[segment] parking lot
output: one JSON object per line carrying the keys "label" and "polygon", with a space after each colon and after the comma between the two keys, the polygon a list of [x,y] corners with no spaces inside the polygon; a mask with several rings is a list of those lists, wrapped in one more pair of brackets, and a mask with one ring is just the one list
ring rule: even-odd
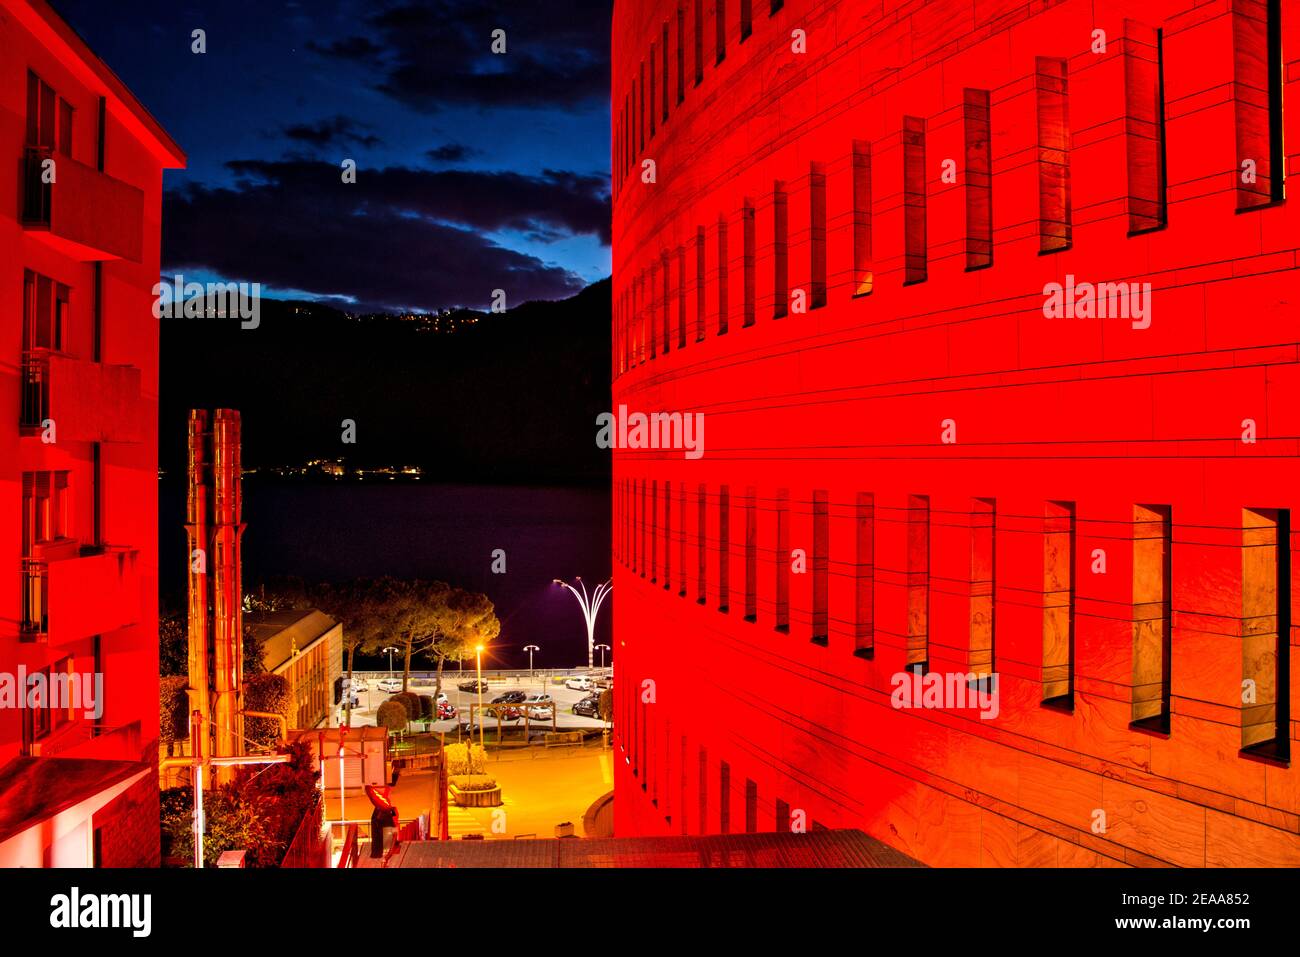
{"label": "parking lot", "polygon": [[[539,671],[530,675],[526,670],[521,672],[499,673],[483,673],[487,686],[482,695],[482,701],[485,707],[496,697],[512,691],[522,692],[526,695],[549,694],[557,708],[553,725],[560,729],[603,728],[603,722],[597,717],[586,717],[572,714],[572,705],[594,693],[567,688],[564,683],[570,676],[554,676]],[[471,707],[478,704],[478,695],[471,691],[462,691],[457,686],[464,682],[474,682],[474,672],[448,672],[443,675],[442,690],[448,701],[457,710],[454,718],[431,722],[429,730],[455,733],[460,725],[469,720]],[[396,692],[381,691],[377,686],[380,680],[391,677],[389,672],[359,672],[354,672],[354,681],[364,682],[367,688],[357,694],[361,707],[352,709],[351,726],[375,725],[378,707]],[[413,675],[407,689],[417,694],[434,695],[435,682],[431,677]],[[533,718],[529,723],[531,727],[540,731],[552,728],[552,721]],[[513,720],[502,718],[501,723],[505,728],[522,727],[525,723],[522,716]],[[497,719],[489,714],[484,722],[485,730],[489,733],[496,731]],[[336,709],[334,725],[341,723],[341,709]],[[513,705],[519,711],[523,705]],[[400,671],[395,677],[400,681]]]}

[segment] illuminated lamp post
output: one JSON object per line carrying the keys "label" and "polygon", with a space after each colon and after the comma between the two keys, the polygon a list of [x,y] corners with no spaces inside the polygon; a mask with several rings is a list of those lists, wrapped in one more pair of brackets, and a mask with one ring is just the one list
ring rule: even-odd
{"label": "illuminated lamp post", "polygon": [[[484,648],[481,644],[476,646],[477,682],[478,710],[478,726],[480,741],[480,749],[484,750],[483,725],[484,718],[483,711],[483,684],[481,674],[481,659]],[[468,761],[468,765],[472,774],[472,761]]]}
{"label": "illuminated lamp post", "polygon": [[601,670],[603,671],[605,667],[605,652],[613,650],[608,645],[604,644],[596,645],[596,649],[601,651]]}
{"label": "illuminated lamp post", "polygon": [[554,584],[567,588],[579,602],[586,623],[588,642],[588,669],[594,667],[594,631],[596,619],[601,606],[612,590],[612,580],[608,580],[596,587],[595,591],[589,594],[579,575],[575,578],[582,592],[558,578],[553,580]]}
{"label": "illuminated lamp post", "polygon": [[533,656],[535,652],[541,650],[538,646],[531,644],[524,647],[523,650],[529,653],[530,665],[530,678],[534,677],[534,673]]}

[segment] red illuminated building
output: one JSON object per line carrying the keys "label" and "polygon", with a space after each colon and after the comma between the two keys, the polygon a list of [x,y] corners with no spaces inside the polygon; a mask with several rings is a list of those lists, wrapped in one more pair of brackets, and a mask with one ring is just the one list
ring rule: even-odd
{"label": "red illuminated building", "polygon": [[[1297,266],[1300,209],[1284,178],[1300,137],[1300,4],[1237,0],[1128,2],[664,0],[615,4],[612,35],[614,403],[631,413],[704,413],[703,457],[667,447],[614,452],[616,836],[857,828],[932,866],[1300,865],[1300,777],[1292,762],[1297,729],[1295,509],[1300,509],[1300,313]],[[909,683],[940,689],[906,702],[895,689],[907,668]]]}
{"label": "red illuminated building", "polygon": [[0,548],[4,561],[0,592],[0,683],[40,673],[49,684],[102,680],[102,694],[71,705],[55,696],[22,707],[0,694],[0,866],[145,865],[158,863],[157,492],[158,334],[151,291],[158,281],[162,170],[183,167],[186,157],[124,85],[44,0],[0,0],[0,153],[4,158],[0,206]]}

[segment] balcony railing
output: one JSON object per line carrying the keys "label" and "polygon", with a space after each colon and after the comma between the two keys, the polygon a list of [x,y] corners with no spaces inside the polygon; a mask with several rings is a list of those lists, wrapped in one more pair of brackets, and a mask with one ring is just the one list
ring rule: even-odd
{"label": "balcony railing", "polygon": [[24,353],[22,367],[21,426],[27,428],[39,428],[49,417],[49,355],[43,352],[28,351]]}
{"label": "balcony railing", "polygon": [[55,350],[40,348],[24,351],[22,365],[21,428],[40,429],[48,419],[55,424],[58,440],[112,442],[135,442],[141,439],[141,371],[133,366],[101,363],[75,358]]}
{"label": "balcony railing", "polygon": [[20,632],[21,639],[28,641],[40,641],[48,635],[48,567],[46,562],[23,558],[21,565],[21,594],[22,598]]}
{"label": "balcony railing", "polygon": [[144,220],[144,195],[141,190],[66,155],[41,147],[28,147],[21,162],[22,221],[24,228],[38,235],[45,234],[60,251],[84,261],[123,259],[139,262],[142,255]]}

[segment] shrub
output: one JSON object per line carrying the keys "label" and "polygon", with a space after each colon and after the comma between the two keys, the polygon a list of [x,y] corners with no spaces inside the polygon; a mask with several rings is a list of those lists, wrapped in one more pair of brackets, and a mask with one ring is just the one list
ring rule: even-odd
{"label": "shrub", "polygon": [[[444,757],[449,775],[467,775],[485,767],[485,752],[479,745],[451,744],[444,748]],[[468,763],[472,758],[473,764],[472,769]]]}
{"label": "shrub", "polygon": [[420,715],[422,719],[431,720],[436,717],[436,710],[435,699],[429,695],[417,695],[420,705]]}
{"label": "shrub", "polygon": [[418,694],[408,691],[404,691],[394,695],[388,700],[397,702],[401,704],[405,710],[409,720],[419,720],[421,713],[421,705]]}
{"label": "shrub", "polygon": [[496,785],[495,781],[491,776],[484,774],[472,774],[468,775],[459,775],[449,778],[449,782],[462,792],[492,790]]}
{"label": "shrub", "polygon": [[405,729],[409,721],[409,714],[405,707],[400,701],[389,699],[380,705],[376,715],[376,721],[379,726],[394,731],[399,731]]}
{"label": "shrub", "polygon": [[160,694],[160,740],[164,745],[188,739],[189,705],[187,692],[188,678],[184,676],[162,677],[159,682]]}
{"label": "shrub", "polygon": [[598,710],[602,721],[609,722],[613,721],[613,689],[607,689],[601,692],[598,704]]}
{"label": "shrub", "polygon": [[[282,676],[269,673],[263,673],[246,677],[244,685],[244,709],[252,711],[260,711],[283,715],[287,720],[293,711],[293,699],[288,681]],[[272,748],[278,743],[280,728],[279,723],[269,718],[247,717],[245,721],[245,738],[263,747]]]}

